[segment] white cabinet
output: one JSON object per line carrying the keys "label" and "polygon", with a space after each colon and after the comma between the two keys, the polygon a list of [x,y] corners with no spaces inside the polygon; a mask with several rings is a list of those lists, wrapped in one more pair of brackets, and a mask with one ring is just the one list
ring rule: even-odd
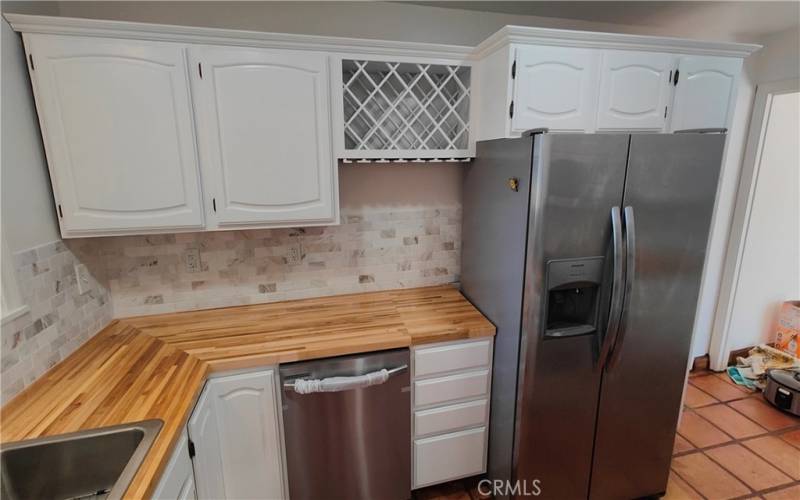
{"label": "white cabinet", "polygon": [[215,213],[209,215],[219,225],[295,224],[306,222],[333,222],[336,218],[336,166],[332,153],[330,118],[328,57],[321,53],[249,48],[202,47],[190,49],[192,66],[199,69],[193,80],[206,193],[213,201]]}
{"label": "white cabinet", "polygon": [[519,132],[535,128],[547,128],[553,131],[590,131],[594,125],[598,67],[601,52],[593,49],[550,47],[546,46],[521,46],[516,49],[516,59],[512,123],[512,131]]}
{"label": "white cabinet", "polygon": [[733,108],[738,77],[742,66],[741,58],[701,56],[684,56],[679,58],[677,83],[675,87],[675,104],[670,126],[671,131],[707,128],[727,128]]}
{"label": "white cabinet", "polygon": [[450,342],[414,347],[412,351],[412,399],[413,403],[412,474],[412,488],[419,488],[485,472],[486,468],[493,338]]}
{"label": "white cabinet", "polygon": [[675,61],[674,55],[659,53],[613,50],[603,51],[600,75],[600,85],[597,112],[597,130],[648,130],[659,131],[663,129],[665,124],[672,91],[672,77]]}
{"label": "white cabinet", "polygon": [[161,478],[153,494],[153,499],[158,500],[195,500],[196,496],[191,458],[189,452],[187,432],[185,430],[179,438],[175,446],[175,450],[163,473]]}
{"label": "white cabinet", "polygon": [[196,452],[194,462],[197,481],[197,493],[199,499],[243,499],[248,498],[281,499],[286,498],[285,467],[280,420],[280,398],[277,386],[277,376],[274,368],[257,372],[213,378],[209,380],[189,422],[189,435],[194,444]]}
{"label": "white cabinet", "polygon": [[25,35],[35,96],[62,232],[64,237],[119,232],[145,232],[167,228],[190,229],[204,226],[185,51],[179,44],[97,38],[42,35]]}

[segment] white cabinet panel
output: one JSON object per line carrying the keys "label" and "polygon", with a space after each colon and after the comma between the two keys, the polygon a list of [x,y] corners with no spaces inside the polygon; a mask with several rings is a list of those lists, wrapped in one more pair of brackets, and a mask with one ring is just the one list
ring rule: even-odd
{"label": "white cabinet panel", "polygon": [[675,89],[674,108],[670,125],[671,131],[704,128],[727,128],[735,96],[737,82],[743,60],[736,58],[701,56],[684,56],[679,59],[678,65],[679,77]]}
{"label": "white cabinet panel", "polygon": [[450,344],[427,348],[417,348],[414,352],[414,371],[415,377],[422,377],[435,374],[453,371],[486,367],[491,363],[492,349],[492,340],[487,340]]}
{"label": "white cabinet panel", "polygon": [[554,131],[585,131],[593,129],[597,98],[597,79],[600,51],[591,49],[569,48],[542,46],[528,46],[516,48],[516,72],[513,104],[512,131],[521,132],[529,129],[546,127]]}
{"label": "white cabinet panel", "polygon": [[414,484],[415,488],[481,473],[485,471],[486,445],[486,427],[474,429],[422,439],[414,440]]}
{"label": "white cabinet panel", "polygon": [[487,399],[474,401],[424,410],[414,411],[414,433],[416,437],[456,430],[473,426],[486,424],[488,418],[489,404]]}
{"label": "white cabinet panel", "polygon": [[193,79],[207,195],[214,198],[216,212],[215,219],[219,225],[285,224],[298,222],[333,221],[335,217],[336,168],[331,148],[328,57],[320,53],[244,48],[220,48],[208,47],[190,50],[192,65],[199,70]]}
{"label": "white cabinet panel", "polygon": [[597,123],[597,130],[662,130],[666,121],[666,113],[672,86],[670,77],[674,68],[674,56],[669,54],[611,50],[604,51],[601,71]]}
{"label": "white cabinet panel", "polygon": [[194,445],[196,453],[193,459],[197,498],[201,499],[220,499],[225,498],[225,480],[222,471],[219,434],[216,416],[214,409],[214,398],[207,384],[196,405],[188,424],[188,434]]}
{"label": "white cabinet panel", "polygon": [[26,45],[35,66],[31,73],[55,196],[63,215],[60,222],[63,236],[121,232],[141,232],[169,228],[199,228],[204,225],[184,46],[176,44],[109,39],[42,35],[26,35]]}
{"label": "white cabinet panel", "polygon": [[192,464],[188,449],[188,439],[185,430],[181,435],[177,442],[172,456],[163,473],[158,485],[152,497],[157,500],[194,500],[196,497]]}
{"label": "white cabinet panel", "polygon": [[414,382],[414,406],[418,407],[474,397],[482,396],[488,393],[490,379],[488,370],[480,370],[482,371],[467,372],[440,378],[428,379]]}

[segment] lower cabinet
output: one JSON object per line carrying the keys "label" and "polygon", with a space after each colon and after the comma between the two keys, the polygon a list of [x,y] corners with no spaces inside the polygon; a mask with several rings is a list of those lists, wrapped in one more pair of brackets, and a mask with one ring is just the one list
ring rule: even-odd
{"label": "lower cabinet", "polygon": [[480,339],[428,345],[414,348],[412,355],[413,426],[412,459],[412,488],[419,488],[460,478],[480,474],[486,471],[492,353],[493,339]]}
{"label": "lower cabinet", "polygon": [[162,475],[160,482],[156,488],[152,498],[156,500],[193,500],[197,498],[195,489],[194,476],[192,468],[192,463],[189,451],[187,433],[184,431],[176,443],[174,452]]}
{"label": "lower cabinet", "polygon": [[280,399],[277,385],[278,379],[276,370],[270,369],[256,372],[213,378],[208,381],[189,421],[188,432],[196,454],[193,458],[195,476],[197,481],[197,499],[234,499],[257,498],[274,500],[288,498],[280,417]]}

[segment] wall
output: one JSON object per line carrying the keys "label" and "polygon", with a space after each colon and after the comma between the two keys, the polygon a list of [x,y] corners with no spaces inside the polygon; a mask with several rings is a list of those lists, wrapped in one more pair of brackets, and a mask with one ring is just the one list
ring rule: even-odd
{"label": "wall", "polygon": [[728,350],[745,348],[759,343],[774,341],[774,328],[778,310],[783,301],[800,299],[800,230],[797,217],[800,212],[800,199],[797,191],[800,184],[800,101],[800,92],[774,96],[769,112],[760,164],[754,182],[755,188],[750,212],[745,231],[738,279],[733,289],[734,299],[731,305]]}
{"label": "wall", "polygon": [[20,36],[14,32],[5,20],[0,20],[2,52],[0,59],[2,75],[0,133],[3,147],[0,153],[0,208],[3,236],[12,252],[30,248],[59,238],[52,195],[25,58]]}

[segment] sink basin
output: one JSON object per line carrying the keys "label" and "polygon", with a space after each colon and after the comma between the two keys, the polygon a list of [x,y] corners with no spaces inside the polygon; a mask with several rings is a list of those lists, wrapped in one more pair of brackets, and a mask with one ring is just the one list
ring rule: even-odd
{"label": "sink basin", "polygon": [[163,424],[162,420],[147,420],[139,422],[5,444],[0,447],[0,474],[2,478],[2,495],[3,500],[32,499],[120,499],[130,483]]}

